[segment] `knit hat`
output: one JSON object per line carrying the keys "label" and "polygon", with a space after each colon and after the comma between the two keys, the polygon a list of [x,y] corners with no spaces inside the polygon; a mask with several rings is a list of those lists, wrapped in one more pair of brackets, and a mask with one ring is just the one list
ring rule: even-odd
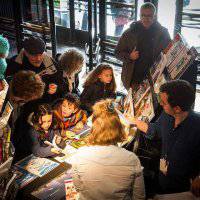
{"label": "knit hat", "polygon": [[8,40],[1,35],[0,36],[0,54],[8,54],[10,45],[9,44]]}
{"label": "knit hat", "polygon": [[32,55],[41,54],[45,51],[46,46],[44,42],[41,38],[34,36],[32,36],[24,40],[24,45],[23,45],[25,50],[30,54]]}

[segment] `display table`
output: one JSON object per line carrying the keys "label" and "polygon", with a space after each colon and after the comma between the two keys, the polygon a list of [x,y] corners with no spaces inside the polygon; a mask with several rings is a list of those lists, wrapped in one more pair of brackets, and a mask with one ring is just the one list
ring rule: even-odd
{"label": "display table", "polygon": [[[43,176],[42,177],[38,177],[19,190],[19,191],[16,198],[17,200],[37,199],[63,199],[67,198],[65,197],[64,180],[59,186],[59,190],[54,186],[50,188],[48,188],[48,183],[54,181],[58,177],[64,173],[65,173],[67,177],[67,172],[70,168],[70,164],[69,166],[67,163],[59,163],[59,165],[55,168]],[[43,188],[43,191],[40,191],[40,194],[38,195],[34,192],[41,188]],[[53,198],[53,196],[58,196],[60,197],[58,198]],[[54,159],[49,159],[54,161],[56,160]],[[51,189],[51,191],[48,190]]]}

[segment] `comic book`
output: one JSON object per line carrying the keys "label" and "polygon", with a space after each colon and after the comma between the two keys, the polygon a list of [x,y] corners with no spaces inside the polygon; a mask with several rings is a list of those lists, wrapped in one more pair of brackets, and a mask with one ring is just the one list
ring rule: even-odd
{"label": "comic book", "polygon": [[1,113],[3,105],[4,102],[6,97],[9,86],[5,79],[3,79],[1,85],[2,83],[2,90],[0,90],[0,113]]}
{"label": "comic book", "polygon": [[133,100],[133,95],[132,88],[130,88],[124,102],[124,114],[126,115],[127,114],[133,116],[134,116]]}
{"label": "comic book", "polygon": [[139,103],[135,108],[135,117],[141,119],[145,118],[149,120],[147,121],[151,121],[155,115],[154,109],[153,102],[152,94],[150,90],[148,90],[145,94],[142,99]]}
{"label": "comic book", "polygon": [[67,129],[65,133],[67,138],[70,139],[79,139],[87,135],[88,134],[89,134],[91,127],[89,127],[86,123],[82,129],[77,129],[76,126],[72,127],[68,129]]}
{"label": "comic book", "polygon": [[71,176],[68,172],[64,172],[52,180],[45,184],[41,186],[36,190],[31,193],[31,195],[32,195],[38,199],[44,199],[42,200],[49,199],[64,199],[65,195],[65,180],[66,180],[72,177]]}
{"label": "comic book", "polygon": [[53,161],[46,158],[43,158],[37,157],[31,154],[31,155],[18,162],[15,164],[16,166],[25,170],[28,172],[40,177],[44,176],[46,174],[55,168],[60,164],[58,163]]}
{"label": "comic book", "polygon": [[7,124],[11,114],[13,110],[13,108],[9,101],[6,103],[6,105],[2,114],[0,117],[0,127],[1,129],[5,127]]}
{"label": "comic book", "polygon": [[14,166],[15,173],[17,174],[16,181],[17,185],[18,183],[19,188],[22,188],[27,185],[38,177],[39,176],[37,176],[34,174],[30,173],[27,171],[17,166]]}
{"label": "comic book", "polygon": [[161,75],[163,72],[166,66],[167,62],[167,56],[165,54],[161,53],[161,54],[153,65],[150,70],[150,74],[153,82],[153,85]]}
{"label": "comic book", "polygon": [[66,196],[66,200],[78,200],[79,198],[79,193],[77,192],[73,182],[73,179],[71,178],[67,178],[69,179],[65,180],[65,188]]}

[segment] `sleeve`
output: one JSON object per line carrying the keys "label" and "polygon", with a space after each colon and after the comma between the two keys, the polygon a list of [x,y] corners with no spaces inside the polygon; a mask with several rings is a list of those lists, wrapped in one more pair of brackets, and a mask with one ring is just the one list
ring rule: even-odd
{"label": "sleeve", "polygon": [[134,170],[134,174],[133,191],[133,199],[136,200],[144,200],[145,198],[145,190],[143,174],[143,167],[142,167],[138,158],[137,156],[134,160],[134,165],[133,163]]}
{"label": "sleeve", "polygon": [[16,56],[13,57],[9,59],[6,59],[7,64],[7,68],[5,74],[6,78],[10,80],[10,76],[11,77],[16,73],[19,71],[20,71],[20,64],[16,63],[15,60]]}
{"label": "sleeve", "polygon": [[163,40],[162,38],[163,51],[166,47],[167,49],[167,47],[171,41],[170,35],[167,29],[166,28],[163,32]]}
{"label": "sleeve", "polygon": [[37,130],[31,129],[30,132],[29,132],[33,143],[32,144],[32,152],[35,156],[42,157],[49,157],[55,155],[52,151],[51,153],[51,148],[50,146],[44,147],[41,146],[38,140],[37,135],[38,133],[35,131]]}
{"label": "sleeve", "polygon": [[148,129],[146,134],[145,135],[146,138],[151,139],[156,135],[156,132],[160,137],[161,133],[160,131],[161,127],[161,122],[164,120],[162,119],[166,117],[165,116],[164,112],[163,112],[156,122],[152,123],[149,123],[148,125]]}
{"label": "sleeve", "polygon": [[128,47],[127,45],[129,44],[128,40],[128,36],[126,31],[124,34],[123,32],[123,34],[119,40],[119,41],[115,49],[115,54],[116,58],[122,61],[122,62],[126,62],[131,61],[130,56],[130,52],[128,51]]}
{"label": "sleeve", "polygon": [[81,106],[82,108],[87,110],[90,111],[91,111],[91,106],[92,108],[93,103],[91,99],[91,98],[93,94],[93,89],[89,86],[87,87],[85,87],[80,97],[81,102]]}

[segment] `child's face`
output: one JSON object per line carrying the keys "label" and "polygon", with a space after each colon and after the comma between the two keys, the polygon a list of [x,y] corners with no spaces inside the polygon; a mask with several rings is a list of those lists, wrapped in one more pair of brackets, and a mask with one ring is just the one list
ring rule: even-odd
{"label": "child's face", "polygon": [[106,69],[104,70],[103,70],[99,76],[100,81],[106,84],[107,84],[111,83],[113,75],[112,74],[112,70],[110,69]]}
{"label": "child's face", "polygon": [[52,115],[46,115],[42,116],[39,120],[39,124],[40,123],[42,129],[44,130],[48,130],[50,127],[52,123]]}
{"label": "child's face", "polygon": [[71,103],[66,100],[64,100],[64,103],[63,101],[61,109],[62,111],[62,117],[68,117],[75,112],[76,109],[74,104]]}

